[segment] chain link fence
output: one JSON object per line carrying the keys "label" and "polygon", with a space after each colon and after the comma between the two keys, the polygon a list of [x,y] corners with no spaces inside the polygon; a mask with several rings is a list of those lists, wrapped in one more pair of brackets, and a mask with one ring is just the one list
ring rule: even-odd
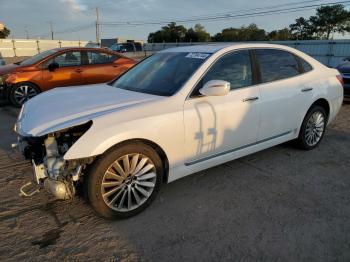
{"label": "chain link fence", "polygon": [[[322,63],[330,67],[336,67],[345,58],[350,57],[350,40],[311,40],[307,41],[271,41],[268,43],[286,45],[295,48],[310,55]],[[17,57],[28,57],[49,49],[64,47],[83,47],[89,42],[85,41],[51,40],[18,39],[17,39],[0,39],[0,57],[13,58],[9,60],[16,60]],[[197,43],[147,43],[143,45],[144,50],[141,52],[129,53],[125,53],[126,56],[137,58],[142,58],[164,49],[181,46],[204,44],[218,44],[218,42],[211,42]],[[229,44],[235,43],[233,42],[228,43]]]}
{"label": "chain link fence", "polygon": [[[310,40],[306,41],[271,41],[267,43],[286,45],[292,47],[301,51],[313,57],[322,63],[330,67],[336,67],[345,58],[350,56],[350,40]],[[217,42],[211,42],[197,43],[150,43],[144,44],[144,50],[147,52],[154,52],[169,48],[181,46],[195,45],[202,44],[220,44]],[[233,42],[232,42],[226,44],[231,44],[235,42]]]}

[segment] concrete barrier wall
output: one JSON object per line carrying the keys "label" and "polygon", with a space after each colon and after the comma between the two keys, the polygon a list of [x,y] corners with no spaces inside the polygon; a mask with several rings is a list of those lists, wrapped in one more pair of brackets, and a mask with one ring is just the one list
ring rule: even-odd
{"label": "concrete barrier wall", "polygon": [[84,46],[89,42],[85,41],[79,41],[57,40],[46,40],[24,39],[0,39],[0,53],[3,58],[9,57],[13,57],[32,56],[46,50],[62,47],[73,47]]}

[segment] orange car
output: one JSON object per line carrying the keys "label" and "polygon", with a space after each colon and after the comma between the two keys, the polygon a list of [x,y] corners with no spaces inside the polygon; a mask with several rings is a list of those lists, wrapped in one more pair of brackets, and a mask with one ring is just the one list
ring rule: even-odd
{"label": "orange car", "polygon": [[134,65],[136,61],[109,50],[98,48],[59,48],[48,50],[38,54],[21,62],[0,67],[0,92],[14,105],[19,107],[26,101],[41,92],[57,87],[80,85],[108,82],[112,80]]}

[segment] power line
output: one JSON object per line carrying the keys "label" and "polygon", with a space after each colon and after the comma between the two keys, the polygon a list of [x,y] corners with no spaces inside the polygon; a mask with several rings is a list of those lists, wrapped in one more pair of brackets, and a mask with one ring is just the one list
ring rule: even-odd
{"label": "power line", "polygon": [[[283,8],[272,10],[267,10],[265,11],[236,14],[233,12],[224,13],[220,15],[212,16],[209,15],[201,17],[200,16],[194,17],[176,19],[159,21],[127,21],[105,22],[99,23],[104,26],[135,26],[154,25],[158,25],[167,24],[171,22],[182,23],[192,22],[211,21],[227,20],[232,19],[252,17],[284,13],[288,13],[301,11],[313,9],[320,6],[324,5],[328,5],[343,4],[350,3],[350,1],[341,1],[337,2],[319,4],[306,5],[295,7],[287,8],[281,9]],[[270,7],[262,8],[263,9],[272,8]],[[296,3],[300,4],[301,2]]]}
{"label": "power line", "polygon": [[[88,29],[92,28],[96,25],[94,23],[91,23],[87,24],[70,28],[65,29],[58,31],[54,31],[55,35],[63,34],[67,34],[79,32]],[[37,38],[42,38],[49,37],[51,36],[50,32],[49,34],[45,34],[39,35],[33,36]]]}
{"label": "power line", "polygon": [[[146,22],[142,21],[124,22],[99,22],[99,8],[89,8],[80,12],[90,12],[95,11],[96,15],[96,20],[94,24],[88,24],[65,29],[59,31],[55,31],[55,34],[66,34],[78,32],[89,28],[94,26],[96,31],[96,40],[98,43],[100,36],[99,38],[100,32],[100,25],[105,26],[113,26],[120,25],[130,27],[145,25],[157,25],[169,23],[171,21],[152,21]],[[310,0],[308,1],[301,1],[269,6],[264,7],[260,7],[248,9],[243,9],[230,12],[226,12],[216,13],[199,16],[193,16],[189,18],[184,18],[176,19],[176,22],[181,22],[189,19],[192,21],[197,18],[201,20],[206,19],[211,19],[217,16],[225,16],[226,20],[227,15],[240,14],[243,12],[252,11],[264,10],[273,8],[277,8],[289,6],[293,6],[308,3],[317,2],[321,2],[325,0]],[[52,29],[49,34],[42,35],[39,37],[47,37],[52,36]]]}
{"label": "power line", "polygon": [[54,32],[56,33],[54,34],[64,34],[77,32],[90,28],[94,27],[94,24],[92,23],[87,24],[83,25],[70,28]]}
{"label": "power line", "polygon": [[[99,16],[99,8],[95,8],[96,15],[96,19],[95,23],[91,23],[55,31],[55,34],[68,34],[77,32],[96,27],[96,41],[99,41],[100,35],[100,26],[109,27],[119,26],[128,27],[146,26],[155,25],[163,25],[171,22],[184,23],[210,21],[219,21],[226,20],[247,18],[264,16],[268,15],[283,14],[315,9],[317,7],[325,5],[348,4],[350,3],[350,1],[342,1],[327,3],[315,3],[318,2],[322,2],[325,0],[311,0],[307,1],[301,1],[255,8],[237,10],[233,11],[194,16],[174,19],[164,20],[126,21],[111,21],[101,22]],[[53,39],[52,21],[50,27],[50,33],[38,37],[50,37]]]}
{"label": "power line", "polygon": [[[243,12],[249,12],[262,10],[275,8],[279,8],[289,6],[293,6],[303,4],[318,2],[322,2],[326,0],[310,0],[308,1],[302,1],[287,3],[262,7],[253,8],[247,9],[243,9],[227,12],[223,12],[207,14],[182,18],[175,19],[178,20],[183,20],[201,18],[199,19],[208,18],[219,16],[224,16],[236,14],[240,14]],[[135,22],[143,22],[141,21],[132,21]],[[109,22],[104,22],[107,23],[111,23]],[[151,22],[155,22],[157,21],[153,21]],[[126,22],[129,23],[131,22]]]}
{"label": "power line", "polygon": [[[226,13],[222,15],[210,17],[189,18],[181,19],[176,19],[161,21],[144,21],[122,22],[103,22],[100,24],[105,25],[155,25],[164,24],[172,22],[182,23],[189,22],[209,21],[214,20],[226,20],[236,18],[254,17],[257,16],[277,13],[284,12],[294,12],[302,10],[305,10],[306,8],[311,9],[321,6],[322,5],[319,4],[315,5],[311,5],[296,7],[285,9],[280,9],[265,11],[248,13],[242,14],[234,15],[230,13]],[[350,1],[344,1],[340,2],[332,3],[327,3],[327,5],[332,5],[342,3],[349,3]]]}

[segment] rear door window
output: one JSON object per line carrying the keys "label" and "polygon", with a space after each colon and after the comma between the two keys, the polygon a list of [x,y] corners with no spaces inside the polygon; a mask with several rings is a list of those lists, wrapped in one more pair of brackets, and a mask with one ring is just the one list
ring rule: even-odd
{"label": "rear door window", "polygon": [[260,69],[262,83],[275,81],[292,77],[296,76],[300,74],[300,70],[298,62],[296,57],[291,53],[282,50],[270,49],[255,49],[257,61]]}
{"label": "rear door window", "polygon": [[94,51],[88,51],[87,53],[88,59],[88,63],[91,64],[102,64],[113,63],[117,58],[118,60],[118,56],[114,54],[102,52]]}

